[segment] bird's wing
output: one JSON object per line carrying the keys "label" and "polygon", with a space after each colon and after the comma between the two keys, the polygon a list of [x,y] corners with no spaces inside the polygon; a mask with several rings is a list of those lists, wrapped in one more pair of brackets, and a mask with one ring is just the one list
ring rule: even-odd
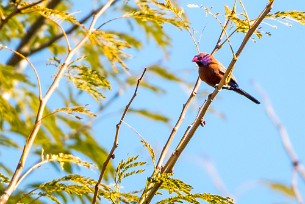
{"label": "bird's wing", "polygon": [[[223,76],[225,74],[226,70],[226,68],[219,62],[218,61],[219,66],[219,70],[218,68],[219,74]],[[237,82],[237,81],[233,74],[231,76],[231,80],[233,80],[236,84]]]}

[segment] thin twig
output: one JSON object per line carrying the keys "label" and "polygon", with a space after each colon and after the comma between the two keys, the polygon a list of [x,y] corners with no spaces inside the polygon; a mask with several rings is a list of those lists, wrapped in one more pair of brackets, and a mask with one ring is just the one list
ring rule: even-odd
{"label": "thin twig", "polygon": [[44,110],[49,99],[56,89],[68,66],[74,56],[79,48],[83,45],[88,38],[94,31],[94,26],[99,16],[103,14],[110,6],[115,0],[109,0],[93,17],[91,24],[89,28],[85,37],[68,53],[64,62],[61,66],[54,80],[48,90],[46,94],[40,101],[40,102],[35,122],[34,126],[25,143],[22,154],[13,176],[9,184],[4,192],[0,198],[0,204],[5,204],[15,189],[19,178],[24,168],[24,165],[33,144],[39,130],[41,126],[41,119],[43,115]]}
{"label": "thin twig", "polygon": [[[232,35],[227,36],[227,38],[226,39],[221,45],[220,43],[224,34],[225,33],[230,21],[230,17],[229,19],[228,17],[223,27],[221,23],[219,24],[222,26],[222,30],[215,46],[212,52],[211,51],[211,55],[213,55],[223,46],[224,42],[226,42],[226,40],[228,40],[231,36]],[[235,1],[233,7],[234,8],[236,5],[236,0]],[[235,9],[232,9],[232,15],[234,11],[234,10]]]}
{"label": "thin twig", "polygon": [[[199,116],[195,120],[192,126],[183,138],[185,138],[182,143],[178,145],[174,152],[168,160],[161,172],[162,173],[170,173],[181,154],[191,139],[194,135],[196,131],[201,124],[208,109],[213,100],[226,82],[227,78],[231,72],[239,56],[242,52],[244,48],[251,36],[265,17],[271,10],[274,1],[269,1],[268,5],[265,8],[253,24],[245,36],[236,54],[232,60],[222,79],[219,84],[215,89],[209,96],[207,100],[204,104],[200,110]],[[139,203],[142,204],[146,203],[150,203],[160,186],[161,186],[162,182],[157,182],[149,186],[147,192],[143,193],[140,199]]]}
{"label": "thin twig", "polygon": [[197,93],[197,91],[200,85],[201,81],[199,77],[198,77],[194,87],[187,101],[183,106],[182,110],[178,119],[166,143],[163,148],[158,161],[157,166],[157,170],[160,171],[161,171],[162,165],[169,148],[170,145],[176,133],[183,121],[188,108],[195,97]]}
{"label": "thin twig", "polygon": [[50,20],[54,23],[61,29],[63,37],[64,37],[67,44],[68,49],[67,47],[68,52],[72,51],[71,50],[71,48],[67,34],[66,34],[64,29],[63,28],[59,23],[54,20],[50,18],[47,18]]}
{"label": "thin twig", "polygon": [[247,23],[250,29],[250,26],[251,28],[249,17],[245,8],[244,5],[241,0],[239,0],[239,2],[244,12],[245,18],[246,16]]}
{"label": "thin twig", "polygon": [[28,58],[23,55],[17,51],[14,50],[6,46],[4,46],[0,44],[0,49],[6,49],[12,52],[21,57],[21,58],[26,60],[34,72],[35,76],[37,80],[37,84],[39,93],[39,100],[43,99],[42,98],[42,94],[41,85],[40,81],[39,76],[35,67]]}
{"label": "thin twig", "polygon": [[264,102],[265,108],[265,110],[268,116],[272,122],[279,132],[281,138],[282,144],[293,166],[293,168],[297,168],[296,169],[304,181],[305,181],[305,169],[303,165],[300,161],[297,154],[294,149],[293,147],[288,133],[287,130],[278,117],[275,112],[272,105],[270,100],[264,91],[259,87],[257,83],[254,83],[255,86],[257,90],[262,97]]}
{"label": "thin twig", "polygon": [[298,187],[298,171],[296,167],[295,165],[292,171],[292,177],[291,186],[294,193],[295,197],[299,204],[304,204],[304,202],[302,196]]}
{"label": "thin twig", "polygon": [[109,162],[111,158],[114,158],[114,152],[118,146],[119,134],[121,125],[128,111],[130,106],[137,95],[138,88],[141,81],[147,69],[148,68],[145,68],[141,76],[138,80],[134,93],[129,102],[126,106],[119,122],[116,126],[116,131],[114,139],[113,145],[104,163],[103,164],[99,178],[97,184],[96,182],[95,190],[92,202],[92,204],[95,204],[98,196],[99,186],[101,183],[105,172]]}
{"label": "thin twig", "polygon": [[18,180],[17,184],[16,182],[16,187],[18,187],[22,180],[26,178],[26,176],[27,176],[34,170],[38,168],[42,165],[49,162],[57,161],[57,158],[51,158],[49,159],[43,160],[36,163],[32,166],[24,173],[22,174]]}

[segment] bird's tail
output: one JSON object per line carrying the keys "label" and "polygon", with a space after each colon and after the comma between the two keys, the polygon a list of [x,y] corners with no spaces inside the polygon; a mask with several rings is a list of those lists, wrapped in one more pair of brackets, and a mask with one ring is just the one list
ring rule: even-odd
{"label": "bird's tail", "polygon": [[241,89],[238,87],[232,87],[231,85],[230,90],[232,90],[246,97],[250,100],[257,104],[260,104],[260,102],[255,98],[245,91]]}

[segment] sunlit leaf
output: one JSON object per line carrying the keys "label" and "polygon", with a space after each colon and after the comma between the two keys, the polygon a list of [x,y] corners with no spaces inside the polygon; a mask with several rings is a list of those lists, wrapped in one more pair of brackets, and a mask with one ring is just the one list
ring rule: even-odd
{"label": "sunlit leaf", "polygon": [[100,90],[103,89],[111,89],[110,83],[109,82],[105,77],[100,75],[100,73],[96,70],[90,69],[90,68],[83,65],[78,66],[74,65],[71,65],[69,69],[68,75],[68,79],[70,79],[77,88],[90,94],[94,99],[98,101],[102,98],[102,99],[106,97],[102,94]]}
{"label": "sunlit leaf", "polygon": [[134,113],[147,118],[149,119],[158,121],[167,123],[168,121],[169,123],[169,119],[163,115],[161,114],[154,113],[144,109],[129,109],[129,112]]}
{"label": "sunlit leaf", "polygon": [[160,66],[156,65],[150,66],[148,70],[157,75],[160,76],[160,77],[171,81],[182,82],[183,80],[177,77],[175,74],[171,73],[164,68]]}
{"label": "sunlit leaf", "polygon": [[295,194],[292,188],[292,187],[282,183],[277,182],[273,182],[265,181],[262,183],[264,184],[270,188],[271,189],[284,195],[295,198]]}
{"label": "sunlit leaf", "polygon": [[68,107],[56,109],[54,112],[63,112],[69,114],[78,113],[86,115],[91,117],[95,117],[96,115],[89,110],[84,106],[75,106],[73,107]]}
{"label": "sunlit leaf", "polygon": [[[38,13],[43,16],[47,18],[52,18],[52,20],[58,21],[58,19],[68,21],[76,25],[81,26],[82,26],[76,19],[73,15],[69,14],[68,13],[53,9],[42,7],[38,5],[36,5],[22,10],[23,13],[28,13],[33,12]],[[21,7],[25,7],[29,5],[29,3],[24,2],[20,2],[18,6]]]}
{"label": "sunlit leaf", "polygon": [[265,17],[270,18],[279,18],[283,19],[287,18],[288,19],[292,19],[299,23],[303,25],[305,25],[305,12],[301,11],[292,10],[290,11],[281,11],[280,13],[280,11],[273,14],[269,14]]}
{"label": "sunlit leaf", "polygon": [[9,183],[10,182],[10,178],[7,177],[1,173],[0,174],[0,183]]}
{"label": "sunlit leaf", "polygon": [[[251,26],[252,21],[249,22],[246,18],[244,19],[239,18],[239,17],[234,10],[232,13],[232,11],[229,7],[225,5],[225,9],[227,18],[228,18],[233,22],[236,27],[236,31],[238,32],[247,33],[249,30]],[[257,30],[253,33],[259,38],[263,37],[262,36],[261,31],[260,33],[259,29],[255,29]],[[242,16],[244,16],[243,14]]]}

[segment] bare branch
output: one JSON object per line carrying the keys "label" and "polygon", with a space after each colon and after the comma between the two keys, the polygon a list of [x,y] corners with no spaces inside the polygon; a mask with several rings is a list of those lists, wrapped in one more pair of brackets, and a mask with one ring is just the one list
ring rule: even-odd
{"label": "bare branch", "polygon": [[291,186],[295,195],[296,199],[297,200],[299,204],[304,204],[304,202],[302,196],[298,187],[298,183],[297,185],[298,181],[297,183],[298,179],[297,177],[298,175],[298,171],[296,167],[295,165],[292,171],[292,177]]}
{"label": "bare branch", "polygon": [[157,166],[157,170],[160,171],[161,171],[162,165],[169,148],[170,145],[176,133],[183,121],[186,113],[191,103],[195,97],[197,93],[197,91],[200,85],[201,81],[199,77],[198,77],[194,87],[187,101],[183,106],[183,108],[177,121],[166,143],[163,148],[158,161]]}
{"label": "bare branch", "polygon": [[138,80],[134,93],[129,102],[126,106],[119,122],[116,126],[116,131],[114,139],[113,145],[104,163],[103,164],[99,178],[97,183],[95,187],[95,190],[92,202],[92,204],[95,204],[97,199],[99,189],[99,185],[101,184],[104,174],[109,163],[111,158],[114,158],[114,152],[118,146],[119,134],[121,125],[128,111],[130,106],[137,95],[138,88],[141,81],[147,69],[148,68],[145,68],[141,76]]}
{"label": "bare branch", "polygon": [[304,166],[300,161],[297,154],[294,149],[290,140],[289,134],[288,133],[285,127],[280,120],[276,114],[274,110],[270,100],[264,91],[259,87],[257,83],[255,83],[255,86],[258,91],[262,97],[265,106],[265,110],[268,116],[274,125],[278,130],[281,138],[282,144],[287,154],[290,159],[293,166],[293,168],[295,168],[305,182],[305,170]]}

